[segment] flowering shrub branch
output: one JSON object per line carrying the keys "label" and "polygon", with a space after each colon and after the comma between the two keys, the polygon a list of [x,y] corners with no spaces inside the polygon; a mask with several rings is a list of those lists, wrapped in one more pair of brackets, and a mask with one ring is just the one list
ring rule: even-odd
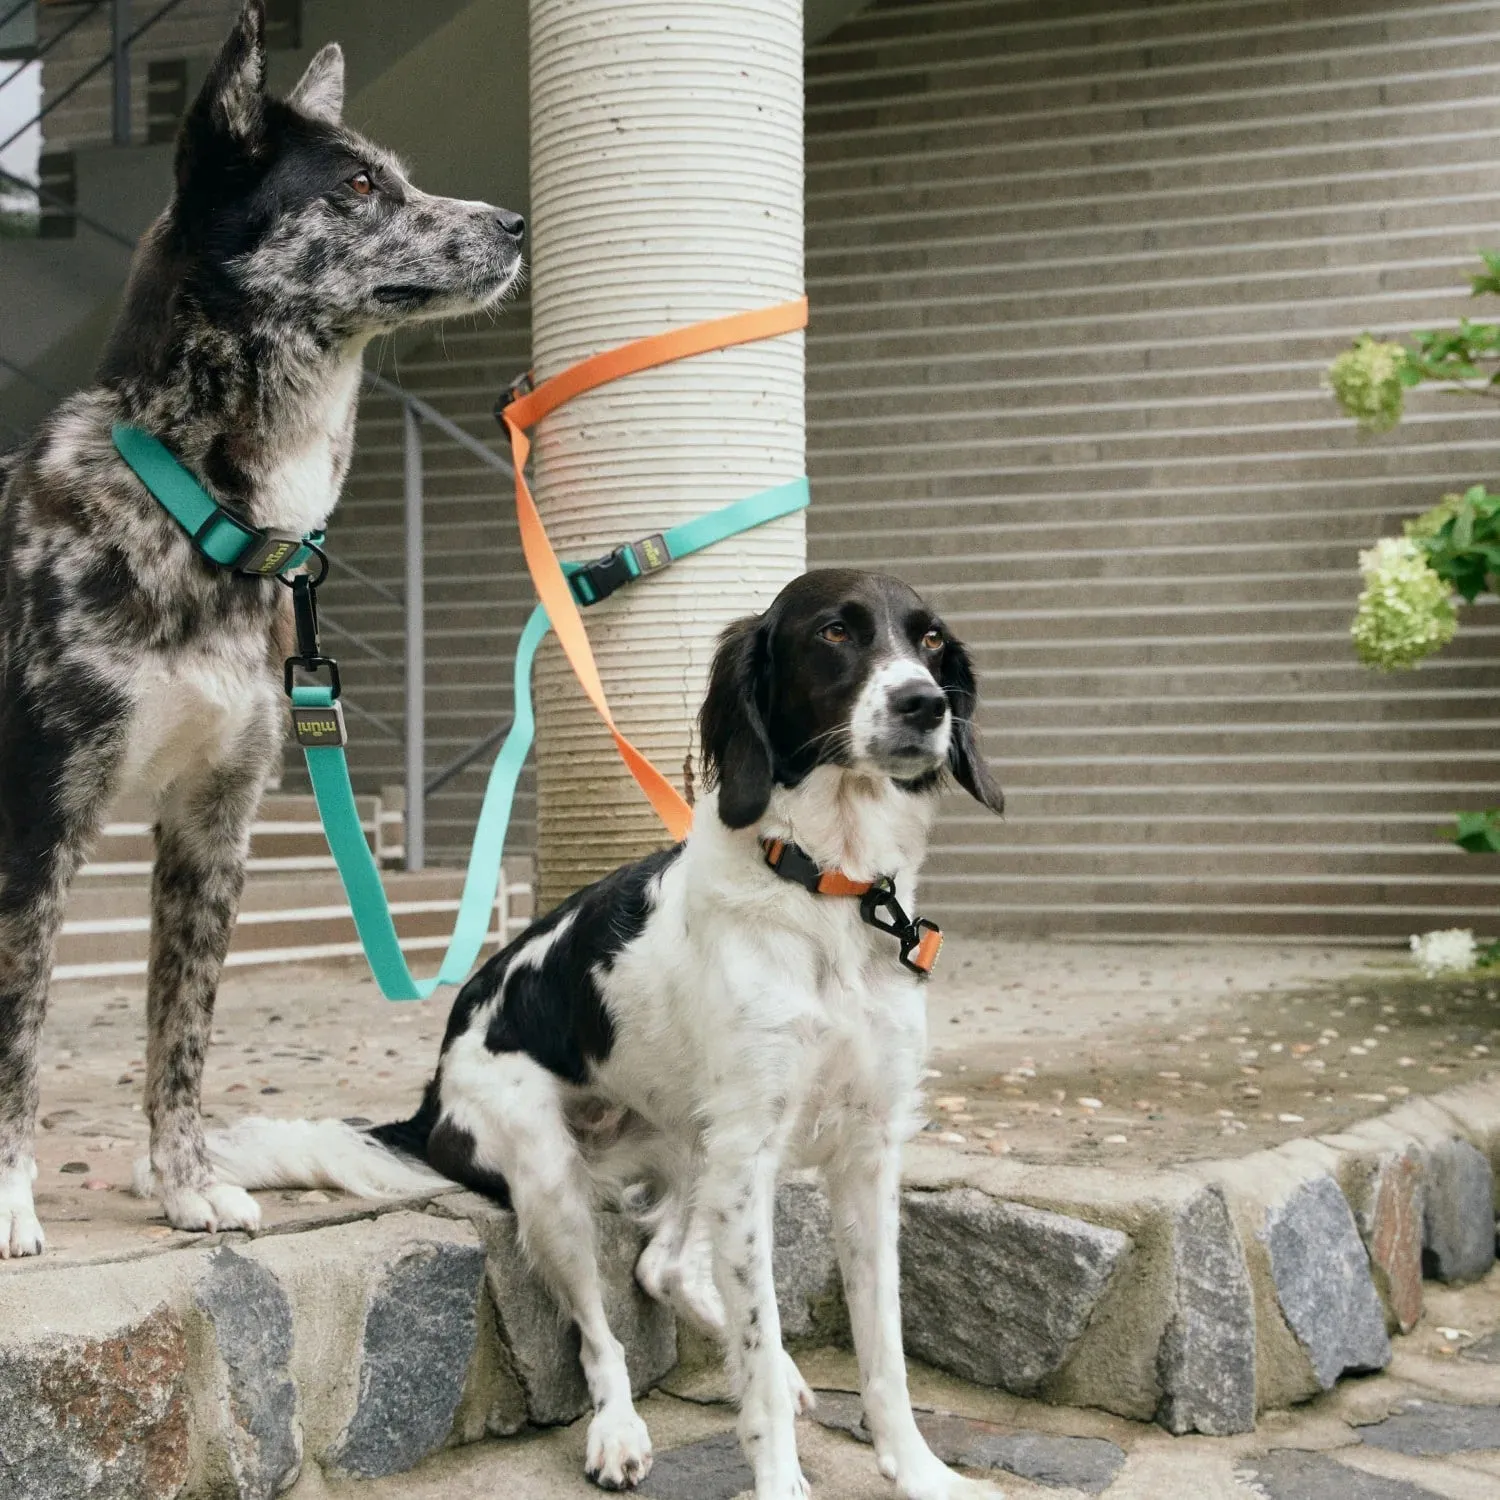
{"label": "flowering shrub branch", "polygon": [[[1364,584],[1350,631],[1357,652],[1364,664],[1383,671],[1410,668],[1452,641],[1459,624],[1454,595],[1471,604],[1486,589],[1500,594],[1500,498],[1478,483],[1462,493],[1446,494],[1434,508],[1404,523],[1403,536],[1383,538],[1359,557]],[[1500,324],[1463,319],[1456,328],[1417,333],[1406,343],[1379,340],[1366,333],[1332,362],[1327,382],[1343,411],[1369,432],[1387,432],[1401,420],[1407,390],[1428,383],[1460,397],[1500,400]],[[1446,835],[1469,853],[1500,853],[1500,808],[1460,814]],[[1470,279],[1473,295],[1500,295],[1500,252],[1484,251],[1484,270]],[[1453,967],[1458,936],[1436,933],[1439,967]],[[1500,962],[1500,943],[1480,951],[1479,962]],[[1428,965],[1413,938],[1419,962]]]}

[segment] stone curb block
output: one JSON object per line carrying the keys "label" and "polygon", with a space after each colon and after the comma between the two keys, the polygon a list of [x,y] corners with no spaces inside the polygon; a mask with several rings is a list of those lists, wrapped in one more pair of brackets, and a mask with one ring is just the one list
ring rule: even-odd
{"label": "stone curb block", "polygon": [[[1037,1166],[1005,1159],[958,1157],[919,1140],[910,1147],[902,1204],[904,1325],[911,1354],[971,1380],[1209,1435],[1249,1431],[1259,1410],[1292,1404],[1389,1358],[1388,1330],[1410,1328],[1421,1312],[1421,1273],[1459,1281],[1482,1275],[1495,1260],[1494,1163],[1500,1150],[1500,1078],[1397,1108],[1345,1131],[1241,1158],[1148,1172]],[[212,1495],[267,1500],[293,1484],[309,1457],[331,1472],[367,1477],[402,1472],[446,1444],[574,1418],[589,1408],[572,1331],[520,1254],[513,1215],[472,1194],[454,1193],[417,1212],[406,1206],[323,1227],[85,1267],[42,1267],[0,1279],[0,1489],[17,1500],[151,1500]],[[791,1181],[778,1193],[776,1255],[783,1323],[790,1342],[847,1336],[826,1201],[811,1182]],[[598,1217],[608,1307],[638,1390],[662,1378],[678,1356],[674,1321],[633,1284],[641,1234],[620,1214]]]}
{"label": "stone curb block", "polygon": [[263,1237],[239,1252],[273,1276],[291,1303],[295,1335],[289,1372],[299,1394],[298,1418],[306,1451],[333,1472],[368,1478],[402,1471],[445,1444],[454,1425],[475,1348],[485,1257],[472,1227],[427,1213],[398,1211],[340,1227]]}
{"label": "stone curb block", "polygon": [[99,1500],[171,1500],[188,1480],[191,1464],[190,1346],[185,1326],[185,1280],[180,1267],[153,1261],[102,1268],[91,1278],[87,1296],[79,1297],[77,1279],[64,1269],[12,1278],[0,1284],[0,1325],[7,1333],[0,1355],[0,1472],[8,1500],[53,1500],[62,1495]]}
{"label": "stone curb block", "polygon": [[211,1349],[204,1352],[219,1377],[207,1383],[199,1399],[212,1407],[200,1416],[209,1471],[204,1477],[242,1500],[267,1500],[293,1484],[301,1471],[303,1448],[296,1387],[290,1375],[294,1335],[291,1304],[279,1282],[264,1266],[227,1246],[210,1255],[208,1269],[195,1288],[195,1301],[212,1330]]}
{"label": "stone curb block", "polygon": [[902,1309],[906,1348],[914,1355],[969,1380],[1028,1396],[1064,1367],[1105,1292],[1130,1255],[1129,1236],[1067,1216],[1001,1201],[971,1187],[934,1192],[907,1191],[901,1205]]}
{"label": "stone curb block", "polygon": [[[540,1426],[569,1423],[592,1408],[579,1361],[579,1337],[576,1327],[561,1318],[556,1302],[521,1250],[514,1214],[473,1193],[440,1199],[440,1212],[465,1221],[479,1234],[484,1248],[485,1274],[503,1366],[516,1383],[527,1419]],[[641,1231],[621,1213],[603,1212],[595,1220],[606,1311],[613,1334],[624,1346],[633,1389],[638,1393],[648,1390],[677,1363],[676,1323],[670,1311],[646,1296],[635,1283],[634,1267],[645,1241]]]}
{"label": "stone curb block", "polygon": [[[1083,1318],[1077,1340],[1036,1389],[1046,1400],[1096,1406],[1136,1420],[1159,1420],[1172,1431],[1225,1434],[1252,1429],[1255,1410],[1255,1309],[1244,1249],[1221,1188],[1180,1171],[1125,1171],[1037,1166],[1019,1162],[963,1159],[919,1143],[908,1153],[908,1201],[915,1192],[973,1188],[993,1198],[1066,1218],[1074,1235],[1096,1228],[1123,1235],[1127,1251]],[[925,1276],[921,1247],[903,1244],[904,1286]],[[928,1343],[928,1359],[952,1369],[936,1343]],[[1041,1256],[1044,1244],[1026,1251]]]}

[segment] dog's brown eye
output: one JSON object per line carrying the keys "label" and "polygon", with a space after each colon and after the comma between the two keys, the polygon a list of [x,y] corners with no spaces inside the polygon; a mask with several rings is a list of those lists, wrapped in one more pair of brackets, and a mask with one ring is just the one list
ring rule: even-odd
{"label": "dog's brown eye", "polygon": [[941,650],[945,643],[944,636],[940,629],[934,628],[926,632],[922,638],[921,643],[923,649],[930,651]]}
{"label": "dog's brown eye", "polygon": [[822,628],[819,633],[821,638],[833,644],[840,644],[845,643],[850,639],[848,630],[842,623],[834,622]]}
{"label": "dog's brown eye", "polygon": [[348,180],[348,184],[359,196],[369,196],[374,190],[373,182],[368,172],[361,171]]}

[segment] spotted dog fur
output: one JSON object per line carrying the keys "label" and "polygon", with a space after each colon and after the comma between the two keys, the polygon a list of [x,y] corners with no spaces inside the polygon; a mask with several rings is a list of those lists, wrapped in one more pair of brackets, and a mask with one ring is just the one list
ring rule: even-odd
{"label": "spotted dog fur", "polygon": [[717,651],[699,724],[708,783],[687,842],[620,869],[565,901],[483,966],[456,997],[432,1083],[411,1119],[362,1132],[341,1121],[243,1120],[207,1142],[225,1179],[249,1187],[331,1185],[370,1195],[419,1192],[450,1178],[513,1205],[525,1247],[579,1332],[581,1362],[595,1408],[586,1433],[586,1472],[605,1489],[631,1489],[647,1476],[653,1453],[603,1301],[591,1209],[596,1194],[616,1192],[652,1232],[635,1270],[643,1289],[722,1342],[741,1408],[739,1432],[759,1500],[807,1500],[794,1423],[813,1398],[782,1344],[772,1260],[774,1192],[784,1168],[816,1168],[826,1186],[875,1460],[904,1500],[996,1500],[997,1490],[949,1471],[931,1451],[913,1419],[902,1352],[898,1260],[900,1146],[915,1128],[926,1045],[923,981],[900,963],[896,940],[862,921],[858,900],[812,893],[768,868],[762,840],[795,842],[819,867],[863,882],[887,875],[910,913],[940,785],[949,780],[997,813],[1003,804],[974,734],[977,691],[968,653],[927,604],[896,578],[828,569],[793,580],[764,613],[731,626]]}
{"label": "spotted dog fur", "polygon": [[241,576],[210,565],[116,455],[111,425],[134,424],[159,438],[231,513],[253,526],[306,534],[328,519],[348,470],[364,344],[408,321],[482,309],[498,301],[520,273],[521,218],[483,203],[429,196],[411,185],[396,158],[342,126],[343,58],[336,45],[321,51],[286,101],[267,96],[263,0],[249,0],[178,136],[173,200],[142,240],[95,385],[65,401],[0,469],[0,1258],[43,1249],[31,1193],[38,1050],[50,965],[67,892],[112,796],[133,788],[151,793],[157,809],[148,990],[148,1103],[152,1163],[169,1220],[180,1229],[255,1227],[259,1211],[247,1193],[214,1177],[199,1118],[200,1082],[218,979],[240,899],[251,818],[281,742],[280,658],[286,654],[284,592],[276,581]]}

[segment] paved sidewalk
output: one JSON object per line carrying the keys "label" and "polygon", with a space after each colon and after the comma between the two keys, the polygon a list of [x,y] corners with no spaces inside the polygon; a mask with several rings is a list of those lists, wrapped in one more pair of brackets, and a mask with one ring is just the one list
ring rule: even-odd
{"label": "paved sidewalk", "polygon": [[[1312,947],[1003,943],[953,938],[929,990],[932,1119],[927,1139],[961,1154],[1008,1154],[1033,1162],[1143,1166],[1231,1155],[1346,1126],[1417,1093],[1438,1091],[1483,1075],[1500,1055],[1500,979],[1457,982],[1424,981],[1400,953]],[[360,963],[229,973],[222,989],[205,1080],[205,1111],[217,1123],[253,1114],[394,1119],[412,1110],[435,1060],[452,993],[421,1003],[385,1003]],[[54,989],[43,1049],[38,1201],[53,1259],[100,1258],[186,1241],[124,1190],[147,1135],[141,1108],[145,1037],[140,985],[114,981],[64,983]],[[326,1217],[328,1197],[286,1193],[262,1196],[271,1223]]]}

